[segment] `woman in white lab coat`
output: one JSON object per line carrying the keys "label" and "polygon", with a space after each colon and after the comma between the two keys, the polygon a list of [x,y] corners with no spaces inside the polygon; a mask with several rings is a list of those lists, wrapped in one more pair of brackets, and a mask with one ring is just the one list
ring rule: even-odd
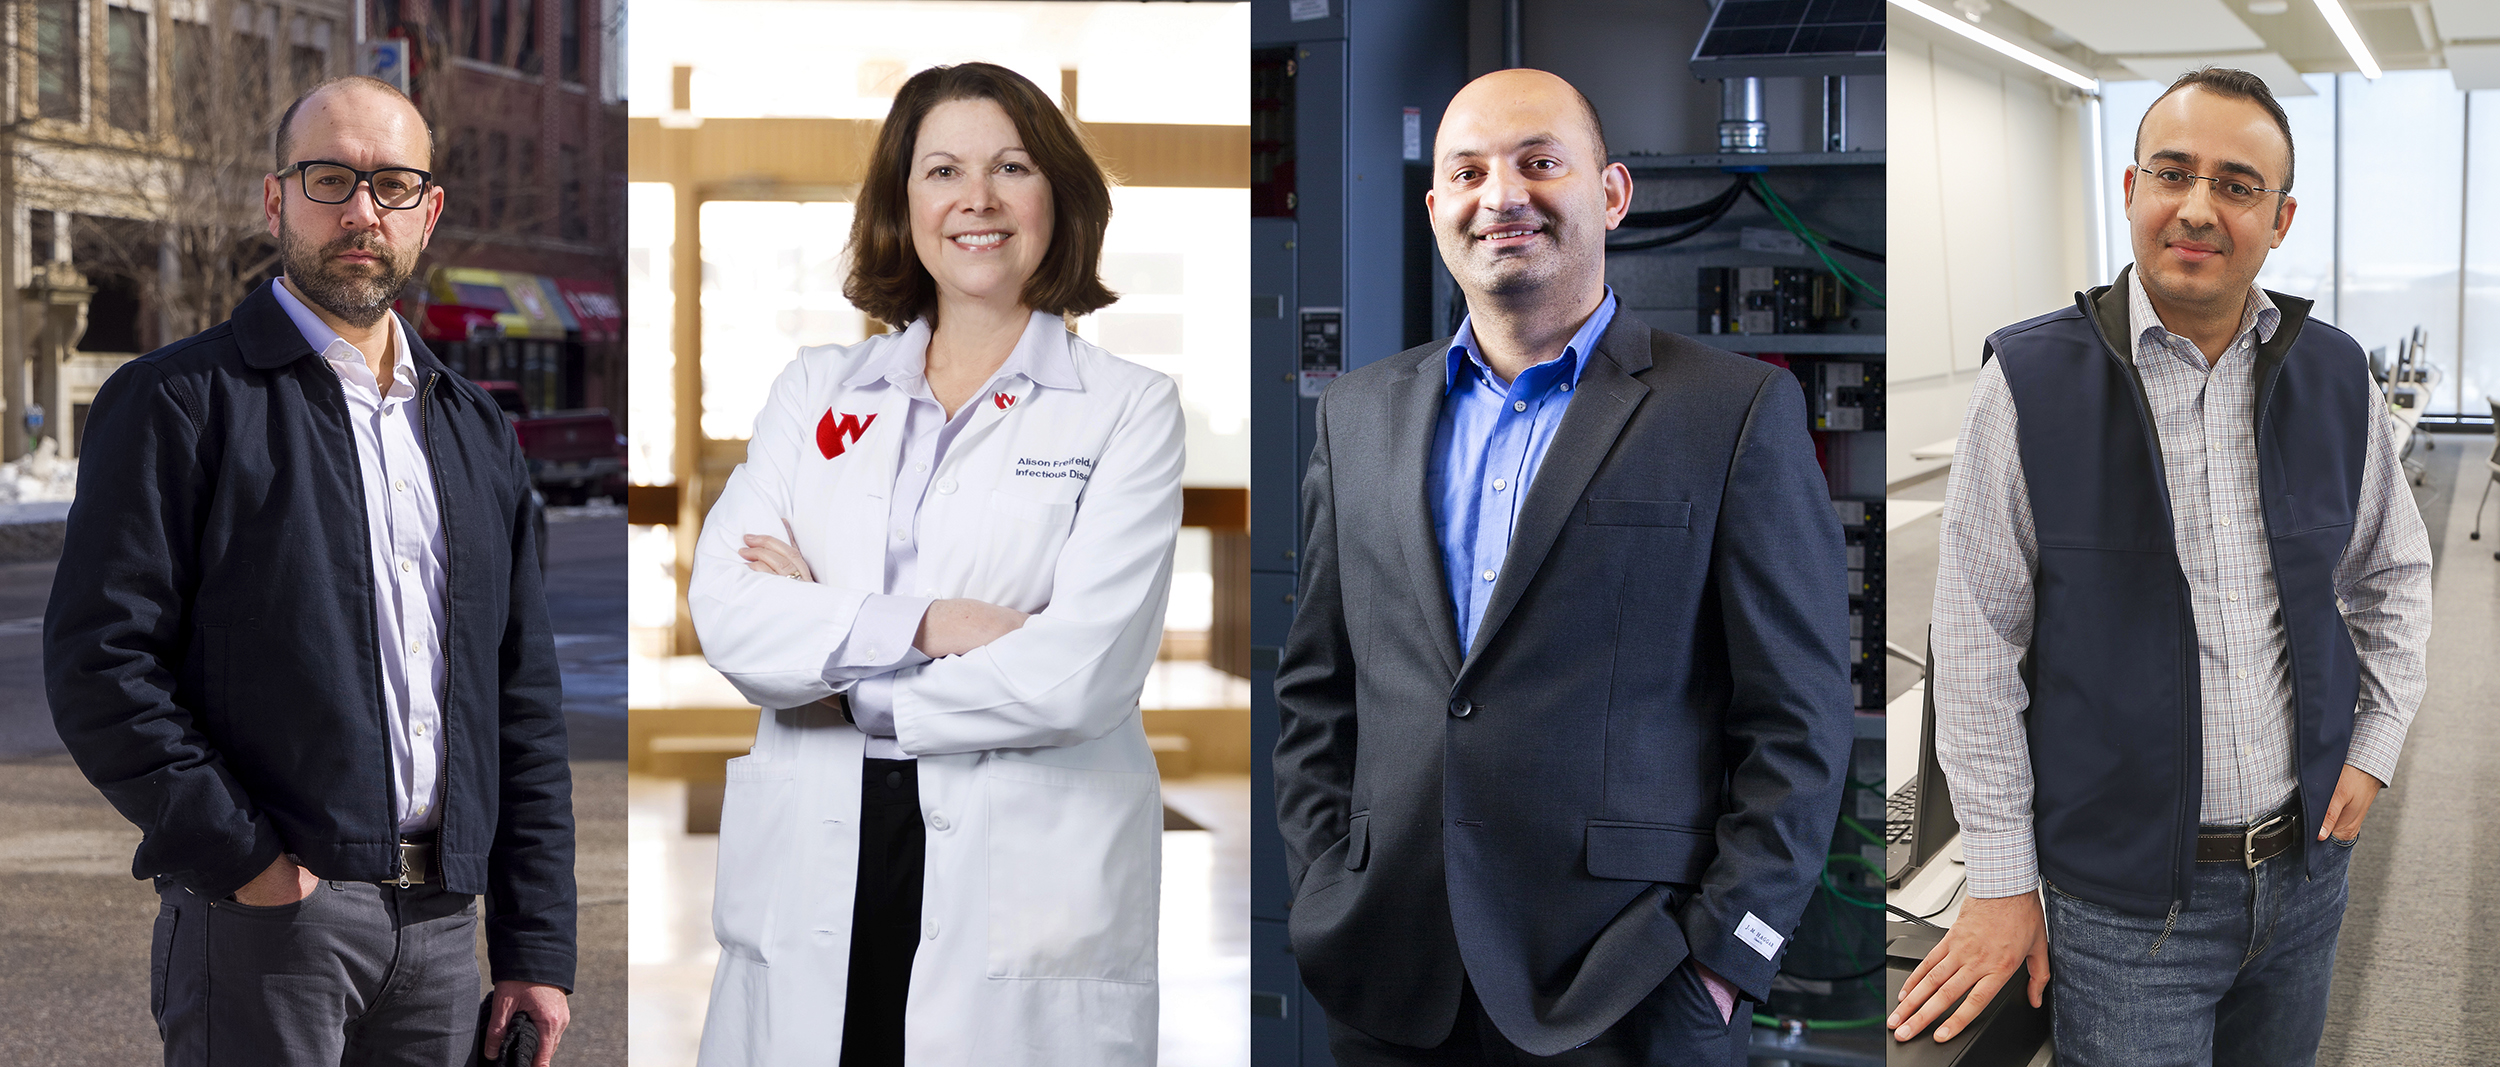
{"label": "woman in white lab coat", "polygon": [[709,662],[764,710],[753,753],[730,762],[714,913],[721,955],[701,1047],[706,1067],[737,1065],[1151,1065],[1155,1057],[1161,804],[1136,701],[1158,647],[1180,509],[1183,422],[1172,381],[1072,337],[1061,320],[1111,303],[1095,272],[1111,205],[1104,177],[1065,118],[1031,82],[999,66],[967,64],[923,71],[904,84],[880,133],[857,204],[846,296],[874,319],[910,325],[856,345],[805,349],[776,382],[741,465],[705,521],[688,599]]}

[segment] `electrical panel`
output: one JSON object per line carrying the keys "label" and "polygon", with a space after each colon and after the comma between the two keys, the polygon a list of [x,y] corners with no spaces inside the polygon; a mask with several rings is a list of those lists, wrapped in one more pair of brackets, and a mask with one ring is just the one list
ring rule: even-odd
{"label": "electrical panel", "polygon": [[1883,375],[1880,365],[1849,361],[1815,361],[1797,369],[1805,387],[1811,427],[1820,431],[1880,431],[1884,430]]}
{"label": "electrical panel", "polygon": [[1883,521],[1884,504],[1879,501],[1836,500],[1832,503],[1842,523],[1847,556],[1850,621],[1850,672],[1858,710],[1880,713],[1885,707],[1885,533]]}
{"label": "electrical panel", "polygon": [[1836,276],[1823,271],[1793,267],[1703,267],[1698,270],[1698,329],[1706,334],[1789,334],[1821,332],[1827,324],[1848,318],[1850,305],[1847,290]]}

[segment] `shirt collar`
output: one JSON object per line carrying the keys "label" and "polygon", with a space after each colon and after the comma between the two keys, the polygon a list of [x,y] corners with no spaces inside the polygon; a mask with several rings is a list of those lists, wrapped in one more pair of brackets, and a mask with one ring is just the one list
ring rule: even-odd
{"label": "shirt collar", "polygon": [[[1555,381],[1567,381],[1575,384],[1586,362],[1585,358],[1610,325],[1617,308],[1616,296],[1608,285],[1600,305],[1575,332],[1558,358],[1532,367],[1521,375],[1524,379],[1530,373],[1550,374]],[[1472,365],[1479,379],[1498,384],[1498,378],[1480,356],[1472,330],[1472,314],[1463,320],[1446,353],[1445,391],[1454,390],[1461,380],[1461,373]]]}
{"label": "shirt collar", "polygon": [[[1039,386],[1075,390],[1082,388],[1072,357],[1069,334],[1061,315],[1035,310],[1016,345],[993,376],[994,381],[1019,373]],[[844,381],[845,388],[856,388],[882,380],[906,389],[925,378],[926,353],[932,330],[925,317],[914,320],[892,344],[877,348]]]}
{"label": "shirt collar", "polygon": [[[358,376],[356,380],[369,387],[376,384],[363,352],[344,339],[296,296],[284,279],[272,286],[279,304],[315,351],[344,375],[351,366]],[[393,330],[392,358],[393,362],[392,386],[387,396],[405,400],[415,395],[412,363],[404,327],[396,313],[387,311]]]}
{"label": "shirt collar", "polygon": [[[2148,342],[2160,343],[2164,337],[2177,336],[2169,333],[2152,304],[2137,271],[2128,271],[2130,335],[2134,340],[2135,355],[2140,357]],[[2244,308],[2242,319],[2233,336],[2234,345],[2253,329],[2256,336],[2251,348],[2269,341],[2279,326],[2281,314],[2262,288],[2252,284]]]}

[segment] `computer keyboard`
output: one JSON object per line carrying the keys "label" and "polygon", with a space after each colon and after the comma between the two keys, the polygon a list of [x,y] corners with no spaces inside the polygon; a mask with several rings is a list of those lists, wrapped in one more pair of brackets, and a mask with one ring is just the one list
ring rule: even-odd
{"label": "computer keyboard", "polygon": [[1914,778],[1887,798],[1885,836],[1887,845],[1906,843],[1910,838],[1917,805],[1918,783]]}

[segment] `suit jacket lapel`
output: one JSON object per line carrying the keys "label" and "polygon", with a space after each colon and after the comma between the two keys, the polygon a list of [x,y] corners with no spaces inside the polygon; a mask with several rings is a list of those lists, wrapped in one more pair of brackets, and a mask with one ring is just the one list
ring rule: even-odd
{"label": "suit jacket lapel", "polygon": [[1398,542],[1434,643],[1452,677],[1460,670],[1460,653],[1454,606],[1450,598],[1431,497],[1430,467],[1439,416],[1446,391],[1446,346],[1426,346],[1425,353],[1393,388],[1389,447],[1392,466],[1386,484],[1394,502],[1391,512],[1399,527]]}
{"label": "suit jacket lapel", "polygon": [[1650,327],[1619,310],[1581,372],[1572,400],[1532,480],[1499,575],[1460,673],[1487,647],[1536,574],[1594,474],[1649,388],[1631,376],[1652,366]]}

